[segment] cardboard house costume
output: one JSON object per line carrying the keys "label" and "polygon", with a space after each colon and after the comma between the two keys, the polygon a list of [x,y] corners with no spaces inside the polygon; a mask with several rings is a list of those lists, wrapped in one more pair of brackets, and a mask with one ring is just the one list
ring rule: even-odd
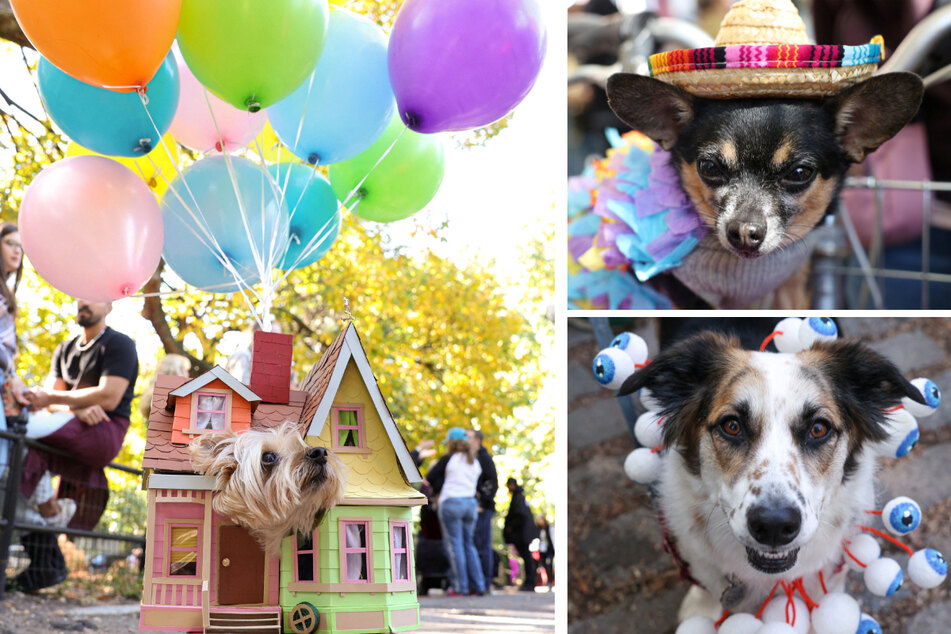
{"label": "cardboard house costume", "polygon": [[[255,332],[250,385],[244,385],[218,366],[194,379],[159,375],[154,389],[144,460],[148,498],[148,525],[140,626],[144,630],[210,632],[395,632],[419,628],[419,609],[413,565],[412,507],[424,504],[427,499],[410,485],[423,480],[385,403],[354,325],[349,322],[295,391],[290,389],[292,336]],[[242,430],[277,427],[287,421],[297,422],[305,443],[334,452],[346,466],[345,500],[330,510],[311,534],[285,537],[278,557],[267,554],[243,527],[212,510],[216,479],[193,473],[187,444],[208,429]]]}

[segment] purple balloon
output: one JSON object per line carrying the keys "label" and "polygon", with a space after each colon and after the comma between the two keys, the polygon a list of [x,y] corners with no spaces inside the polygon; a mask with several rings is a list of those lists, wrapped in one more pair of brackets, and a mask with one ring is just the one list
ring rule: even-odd
{"label": "purple balloon", "polygon": [[537,0],[407,0],[401,7],[392,29],[388,51],[388,69],[401,118],[411,130],[423,133],[469,129],[489,124],[505,115],[527,95],[537,78],[545,52],[546,34]]}

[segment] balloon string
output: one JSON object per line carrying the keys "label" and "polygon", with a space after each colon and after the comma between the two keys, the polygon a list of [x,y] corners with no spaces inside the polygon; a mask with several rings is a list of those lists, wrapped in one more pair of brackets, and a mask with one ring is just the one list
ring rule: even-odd
{"label": "balloon string", "polygon": [[759,610],[755,615],[757,619],[761,618],[763,612],[770,601],[773,597],[776,591],[780,584],[780,582],[776,582],[765,600],[761,606]]}
{"label": "balloon string", "polygon": [[824,594],[828,594],[828,589],[827,591],[822,570],[820,570],[818,574],[821,586]]}
{"label": "balloon string", "polygon": [[784,333],[781,331],[774,331],[765,338],[759,349],[760,352],[766,351],[765,350],[770,341],[772,341],[777,335],[781,335]]}
{"label": "balloon string", "polygon": [[861,530],[875,534],[900,547],[911,557],[914,553],[910,547],[894,538],[882,532],[870,527],[862,526],[858,526]]}

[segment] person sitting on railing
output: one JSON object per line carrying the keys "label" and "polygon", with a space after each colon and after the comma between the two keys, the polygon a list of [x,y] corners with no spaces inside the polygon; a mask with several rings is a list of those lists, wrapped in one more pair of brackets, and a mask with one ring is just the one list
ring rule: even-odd
{"label": "person sitting on railing", "polygon": [[[46,445],[70,452],[68,458],[33,449],[27,451],[20,492],[29,499],[47,472],[62,475],[58,495],[74,499],[79,506],[68,527],[88,530],[94,528],[104,510],[108,496],[108,484],[103,470],[119,453],[128,429],[135,382],[138,375],[138,361],[135,345],[131,338],[106,326],[105,317],[111,310],[111,304],[81,301],[77,302],[77,322],[84,329],[82,334],[58,346],[54,354],[50,375],[53,379],[52,390],[35,389],[25,393],[25,397],[36,411],[30,415],[26,435]],[[10,583],[14,586],[29,592],[58,583],[66,576],[54,533],[26,533],[21,540],[31,559],[30,567]],[[56,505],[56,498],[47,501]],[[34,560],[41,562],[34,568]]]}

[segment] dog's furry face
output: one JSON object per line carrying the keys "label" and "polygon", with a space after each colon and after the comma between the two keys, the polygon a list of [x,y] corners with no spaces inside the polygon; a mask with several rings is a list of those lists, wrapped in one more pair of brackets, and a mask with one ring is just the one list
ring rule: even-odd
{"label": "dog's furry face", "polygon": [[711,100],[694,97],[678,88],[649,77],[627,74],[613,75],[607,85],[610,106],[621,119],[671,152],[673,166],[679,171],[682,186],[695,205],[704,222],[714,231],[723,247],[743,258],[756,258],[803,238],[835,205],[849,163],[858,162],[901,129],[917,111],[922,95],[922,80],[910,73],[894,73],[871,78],[826,100],[768,99]]}
{"label": "dog's furry face", "polygon": [[626,394],[646,386],[664,409],[664,446],[673,451],[659,483],[660,506],[688,561],[699,557],[697,578],[712,591],[726,577],[737,577],[752,587],[768,587],[780,578],[790,580],[815,571],[841,555],[840,542],[873,501],[872,478],[874,459],[868,446],[887,437],[884,411],[900,402],[901,397],[922,398],[891,363],[861,344],[840,341],[818,344],[797,355],[743,351],[736,340],[705,332],[673,346],[625,382],[619,393]]}
{"label": "dog's furry face", "polygon": [[247,528],[263,547],[272,554],[279,551],[282,539],[290,534],[312,530],[326,511],[342,500],[344,492],[344,466],[336,456],[322,447],[311,447],[304,442],[296,425],[286,423],[277,429],[253,430],[238,434],[228,431],[205,433],[191,443],[189,449],[196,472],[216,477],[218,491],[213,502],[214,510]]}

